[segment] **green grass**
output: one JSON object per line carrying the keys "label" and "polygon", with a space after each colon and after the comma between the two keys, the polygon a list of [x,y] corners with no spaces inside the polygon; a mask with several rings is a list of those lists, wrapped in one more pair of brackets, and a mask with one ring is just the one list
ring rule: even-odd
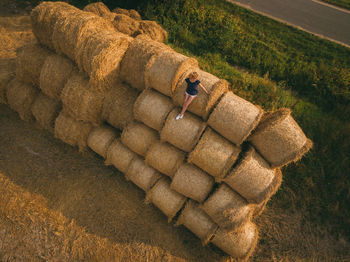
{"label": "green grass", "polygon": [[[335,232],[350,235],[350,190],[350,163],[350,126],[349,122],[350,116],[350,49],[319,38],[220,0],[179,0],[153,1],[121,5],[138,9],[144,18],[158,21],[168,32],[170,45],[180,52],[197,57],[203,69],[227,80],[232,83],[232,90],[242,97],[264,107],[267,110],[274,110],[281,107],[292,107],[294,117],[310,139],[314,141],[314,148],[299,162],[283,169],[284,182],[275,201],[280,207],[290,208],[291,193],[295,204],[305,215],[309,219],[318,223],[331,224]],[[246,68],[252,73],[243,73],[236,69],[237,66]]]}
{"label": "green grass", "polygon": [[326,2],[340,7],[345,8],[350,10],[350,1],[348,0],[323,0],[321,1]]}

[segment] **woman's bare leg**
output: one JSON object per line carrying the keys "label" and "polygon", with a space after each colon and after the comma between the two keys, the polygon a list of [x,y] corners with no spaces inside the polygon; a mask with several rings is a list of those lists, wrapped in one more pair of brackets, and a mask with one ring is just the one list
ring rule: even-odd
{"label": "woman's bare leg", "polygon": [[187,98],[187,100],[185,96],[185,99],[182,110],[180,114],[183,115],[192,101],[196,98],[186,94]]}
{"label": "woman's bare leg", "polygon": [[187,103],[187,101],[190,96],[190,94],[189,96],[186,92],[185,94],[184,103],[183,104]]}
{"label": "woman's bare leg", "polygon": [[180,113],[180,115],[183,115],[183,113],[181,113],[186,111],[186,108],[185,111],[184,110],[185,105],[189,102],[188,101],[189,97],[190,99],[190,95],[188,95],[185,91],[184,97],[185,95],[184,100],[182,110]]}

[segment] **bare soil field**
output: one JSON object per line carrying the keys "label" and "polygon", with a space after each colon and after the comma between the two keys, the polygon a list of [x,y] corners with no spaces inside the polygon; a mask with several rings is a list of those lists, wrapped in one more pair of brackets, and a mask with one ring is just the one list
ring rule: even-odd
{"label": "bare soil field", "polygon": [[[54,138],[52,134],[39,128],[33,123],[27,123],[21,120],[16,113],[4,105],[0,105],[0,261],[234,261],[214,246],[202,247],[200,242],[193,234],[183,227],[175,227],[167,222],[166,217],[155,207],[144,203],[145,196],[142,190],[126,180],[124,176],[114,168],[105,166],[101,157],[91,151],[80,154],[78,150]],[[273,198],[268,207],[257,221],[260,229],[260,241],[251,261],[350,261],[349,251],[350,245],[343,238],[336,239],[330,235],[329,230],[305,220],[296,206],[293,213],[285,213],[283,209],[274,207]],[[15,50],[27,42],[35,41],[30,31],[30,21],[27,15],[9,13],[3,14],[0,20],[0,66],[14,66]],[[293,207],[293,194],[290,203]]]}

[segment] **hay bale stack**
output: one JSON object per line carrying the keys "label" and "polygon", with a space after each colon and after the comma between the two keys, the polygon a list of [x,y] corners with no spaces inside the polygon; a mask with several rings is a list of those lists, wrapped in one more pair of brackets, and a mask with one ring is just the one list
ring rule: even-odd
{"label": "hay bale stack", "polygon": [[225,184],[221,184],[215,192],[206,200],[202,206],[202,209],[222,228],[226,230],[230,231],[234,230],[238,228],[248,220],[249,220],[254,209],[254,205],[250,204],[237,193]]}
{"label": "hay bale stack", "polygon": [[108,123],[116,128],[120,129],[124,129],[127,125],[133,118],[133,106],[138,94],[137,90],[119,82],[106,93],[102,108],[102,116],[103,120],[107,121]]}
{"label": "hay bale stack", "polygon": [[142,18],[138,11],[137,11],[134,9],[129,9],[129,16],[135,19],[136,20],[142,20]]}
{"label": "hay bale stack", "polygon": [[142,122],[148,126],[160,132],[169,113],[174,107],[174,105],[170,99],[162,94],[158,92],[151,89],[147,89],[142,92],[137,99],[134,105],[134,109],[133,110],[135,119]]}
{"label": "hay bale stack", "polygon": [[55,137],[72,146],[78,146],[80,151],[84,151],[87,146],[87,139],[89,134],[92,127],[89,123],[81,121],[75,120],[62,110],[58,116],[55,121],[55,129],[54,131]]}
{"label": "hay bale stack", "polygon": [[108,165],[114,165],[117,169],[125,174],[126,173],[131,162],[137,155],[128,148],[122,144],[121,140],[118,138],[119,139],[115,139],[109,147],[106,154],[106,159],[105,164]]}
{"label": "hay bale stack", "polygon": [[145,156],[148,150],[153,143],[154,142],[158,139],[158,133],[152,129],[141,123],[135,121],[130,123],[129,123],[127,127],[123,130],[121,137],[121,139],[122,143],[136,153],[140,155]]}
{"label": "hay bale stack", "polygon": [[189,71],[183,74],[183,75],[177,84],[177,86],[172,98],[175,104],[181,106],[183,105],[185,95],[185,91],[187,87],[187,84],[185,80],[191,72],[196,71],[199,75],[198,79],[199,79],[201,83],[207,90],[211,92],[208,96],[203,90],[199,90],[197,97],[193,100],[188,108],[189,111],[201,117],[205,120],[209,117],[208,116],[216,103],[221,96],[228,91],[229,84],[226,80],[220,79],[213,75],[204,71],[193,68],[194,69],[189,69]]}
{"label": "hay bale stack", "polygon": [[26,121],[30,121],[34,120],[31,109],[33,103],[39,92],[39,90],[33,86],[29,84],[24,83],[18,80],[18,78],[14,78],[8,83],[6,96],[8,104],[12,109],[18,113],[21,119]]}
{"label": "hay bale stack", "polygon": [[265,209],[269,200],[270,199],[268,199],[264,201],[259,204],[258,204],[254,206],[254,210],[252,214],[252,217],[255,218],[261,215]]}
{"label": "hay bale stack", "polygon": [[146,199],[149,202],[151,202],[163,212],[168,218],[169,223],[181,209],[184,206],[186,199],[184,196],[178,193],[170,188],[170,181],[166,178],[162,178],[157,182],[147,194]]}
{"label": "hay bale stack", "polygon": [[87,141],[87,145],[95,152],[104,158],[106,158],[107,151],[109,147],[118,134],[117,134],[116,130],[110,127],[103,125],[104,126],[94,127],[90,132]]}
{"label": "hay bale stack", "polygon": [[141,20],[140,23],[138,30],[135,33],[135,35],[144,34],[151,38],[152,40],[160,42],[165,42],[163,41],[167,39],[167,32],[159,25],[154,21],[145,20]]}
{"label": "hay bale stack", "polygon": [[54,26],[57,21],[63,17],[71,16],[80,10],[64,2],[43,2],[31,10],[31,15],[32,30],[39,42],[53,50],[54,50],[52,39],[52,35],[54,30]]}
{"label": "hay bale stack", "polygon": [[120,32],[130,36],[134,36],[136,31],[138,30],[140,26],[140,22],[139,21],[134,19],[127,15],[121,14],[115,14],[113,18],[112,22],[116,30]]}
{"label": "hay bale stack", "polygon": [[241,259],[245,261],[250,257],[256,246],[258,238],[258,231],[256,225],[249,221],[243,226],[239,230],[228,233],[224,230],[220,229],[215,233],[214,237],[211,242],[225,252],[235,258]]}
{"label": "hay bale stack", "polygon": [[188,161],[196,165],[213,176],[218,180],[224,178],[229,170],[233,165],[237,159],[241,150],[240,148],[235,146],[230,142],[218,134],[210,128],[207,128],[203,135],[200,139],[194,150],[190,153]]}
{"label": "hay bale stack", "polygon": [[185,152],[182,151],[167,143],[164,143],[160,141],[155,141],[152,145],[147,152],[145,160],[148,165],[154,168],[164,174],[170,177],[173,177],[175,173],[178,169],[183,163],[185,159]]}
{"label": "hay bale stack", "polygon": [[104,96],[104,93],[95,92],[90,88],[88,80],[84,75],[80,73],[76,73],[71,76],[68,80],[65,86],[62,91],[61,96],[62,103],[65,110],[69,115],[78,120],[81,120],[86,122],[90,122],[94,125],[100,125],[102,122],[102,118],[101,113]]}
{"label": "hay bale stack", "polygon": [[103,18],[112,22],[112,24],[115,17],[117,14],[116,14],[112,12],[109,13],[104,15]]}
{"label": "hay bale stack", "polygon": [[281,167],[291,162],[299,160],[305,153],[309,151],[312,146],[312,141],[307,138],[302,130],[291,115],[290,109],[283,108],[273,113],[268,114],[251,137],[249,139],[257,150],[270,164],[272,168],[277,167]]}
{"label": "hay bale stack", "polygon": [[0,103],[7,104],[7,96],[6,98],[7,88],[9,83],[15,76],[15,65],[14,61],[9,62],[11,63],[1,64],[0,67]]}
{"label": "hay bale stack", "polygon": [[131,42],[129,47],[121,63],[120,76],[121,79],[135,88],[139,90],[145,89],[145,74],[146,68],[151,58],[158,53],[165,49],[170,49],[167,45],[154,41],[147,37],[142,35],[140,35]]}
{"label": "hay bale stack", "polygon": [[189,113],[185,114],[183,119],[179,120],[175,120],[175,118],[180,112],[179,108],[174,108],[168,116],[166,120],[165,124],[160,134],[162,141],[166,141],[175,146],[186,152],[190,152],[194,147],[199,139],[205,128],[206,124],[197,117]]}
{"label": "hay bale stack", "polygon": [[70,60],[62,56],[55,54],[53,54],[47,57],[41,70],[40,77],[40,88],[45,94],[51,98],[56,100],[60,100],[60,96],[63,89],[67,81],[73,73],[77,72],[76,68]]}
{"label": "hay bale stack", "polygon": [[282,181],[282,177],[280,169],[271,169],[268,163],[251,147],[246,153],[243,157],[241,161],[231,172],[224,180],[224,182],[246,199],[249,202],[258,204],[268,199],[277,191],[280,186]]}
{"label": "hay bale stack", "polygon": [[90,83],[96,90],[103,91],[110,89],[118,82],[120,63],[129,45],[131,38],[126,35],[119,33],[114,30],[111,31],[107,30],[101,30],[87,36],[77,45],[76,57],[76,61],[80,69],[85,71],[90,77]]}
{"label": "hay bale stack", "polygon": [[139,157],[135,157],[131,162],[126,173],[126,177],[129,181],[130,180],[140,188],[147,192],[155,185],[158,180],[162,177],[161,174],[154,169],[150,167],[145,164],[144,160]]}
{"label": "hay bale stack", "polygon": [[28,44],[18,50],[17,54],[16,67],[16,75],[18,79],[26,83],[35,85],[39,87],[40,83],[40,74],[45,62],[46,58],[52,53],[38,44]]}
{"label": "hay bale stack", "polygon": [[52,99],[41,92],[39,94],[34,101],[34,102],[31,108],[32,113],[34,117],[41,127],[53,133],[54,131],[54,126],[55,120],[58,115],[60,111],[62,106],[60,102]]}
{"label": "hay bale stack", "polygon": [[145,74],[145,82],[147,88],[153,88],[164,94],[168,96],[172,96],[173,92],[175,91],[176,85],[182,75],[187,72],[189,68],[198,67],[198,62],[194,58],[190,58],[174,51],[175,50],[165,50],[154,56],[150,61],[146,69]]}
{"label": "hay bale stack", "polygon": [[175,225],[183,225],[196,235],[197,237],[201,239],[203,245],[206,245],[213,236],[216,231],[218,227],[203,210],[198,207],[198,204],[191,200],[189,200],[186,204],[184,209],[182,210],[178,219]]}
{"label": "hay bale stack", "polygon": [[141,16],[137,11],[133,9],[128,9],[130,10],[120,8],[116,8],[111,11],[117,14],[122,14],[127,15],[136,20],[142,20]]}
{"label": "hay bale stack", "polygon": [[112,32],[115,31],[112,23],[111,22],[92,13],[79,10],[72,15],[63,17],[59,17],[57,21],[54,26],[54,31],[52,35],[52,39],[53,43],[55,49],[58,54],[64,54],[74,61],[76,59],[75,55],[82,41],[83,41],[91,35],[102,30],[107,32],[110,31]]}
{"label": "hay bale stack", "polygon": [[197,201],[201,203],[205,200],[211,191],[213,187],[215,182],[212,177],[193,165],[189,164],[183,164],[177,171],[172,179],[171,188],[172,189],[187,197]]}
{"label": "hay bale stack", "polygon": [[214,110],[209,117],[208,124],[215,130],[229,140],[235,144],[239,145],[248,137],[252,130],[256,127],[260,120],[262,114],[262,110],[258,107],[247,101],[237,96],[231,92],[227,92],[222,98]]}
{"label": "hay bale stack", "polygon": [[96,3],[91,3],[87,5],[83,8],[83,11],[90,12],[91,12],[101,17],[108,17],[111,12],[109,8],[102,2],[94,2]]}

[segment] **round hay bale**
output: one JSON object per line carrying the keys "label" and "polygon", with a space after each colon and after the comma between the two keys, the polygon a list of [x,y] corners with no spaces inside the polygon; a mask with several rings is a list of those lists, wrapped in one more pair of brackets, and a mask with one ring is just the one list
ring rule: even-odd
{"label": "round hay bale", "polygon": [[140,22],[134,19],[127,15],[121,14],[115,14],[113,19],[112,22],[116,30],[122,33],[126,34],[132,37],[139,28],[140,24]]}
{"label": "round hay bale", "polygon": [[282,181],[282,177],[280,169],[271,169],[268,163],[251,147],[246,153],[243,157],[241,161],[231,172],[224,180],[224,182],[246,199],[249,202],[258,204],[268,199],[277,191],[280,186]]}
{"label": "round hay bale", "polygon": [[8,104],[12,109],[18,113],[21,119],[26,121],[30,121],[34,120],[31,109],[33,103],[39,92],[35,87],[29,84],[26,84],[20,81],[16,78],[14,78],[8,83],[6,95]]}
{"label": "round hay bale", "polygon": [[83,74],[77,73],[71,76],[64,87],[61,94],[61,98],[63,106],[68,114],[78,120],[81,120],[86,122],[90,122],[94,125],[100,125],[102,122],[102,118],[101,113],[104,96],[105,95],[99,92],[94,92],[89,86],[88,80]]}
{"label": "round hay bale", "polygon": [[229,170],[233,165],[237,159],[241,150],[241,148],[235,146],[230,142],[218,134],[210,128],[207,128],[203,135],[200,139],[194,150],[190,153],[188,161],[196,165],[213,176],[218,180],[224,178]]}
{"label": "round hay bale", "polygon": [[135,33],[135,35],[144,34],[151,38],[153,40],[160,42],[165,42],[163,41],[167,39],[167,32],[159,25],[154,21],[145,20],[141,20],[140,23],[138,30]]}
{"label": "round hay bale", "polygon": [[137,99],[134,105],[133,111],[135,119],[142,122],[148,126],[160,132],[162,128],[169,113],[174,107],[174,105],[171,100],[167,97],[158,92],[151,89],[147,89],[142,92]]}
{"label": "round hay bale", "polygon": [[77,50],[81,43],[83,41],[91,35],[102,30],[105,31],[115,31],[113,24],[109,21],[94,14],[90,12],[86,12],[79,10],[72,15],[66,16],[60,16],[54,26],[54,30],[52,35],[52,39],[53,43],[55,49],[58,54],[64,54],[74,61],[76,59],[75,55]]}
{"label": "round hay bale", "polygon": [[115,139],[109,147],[106,154],[106,159],[105,164],[108,165],[114,165],[117,169],[125,174],[126,173],[131,162],[137,155],[128,148],[122,144],[120,139],[118,138],[119,139]]}
{"label": "round hay bale", "polygon": [[67,81],[73,73],[76,73],[75,67],[72,62],[68,59],[58,55],[54,54],[47,57],[42,68],[40,75],[40,88],[45,94],[51,98],[56,100],[60,100],[60,96],[63,89]]}
{"label": "round hay bale", "polygon": [[259,122],[263,112],[260,108],[245,100],[237,96],[231,92],[227,92],[222,98],[214,110],[209,117],[208,124],[215,130],[229,140],[235,144],[239,145],[248,137],[252,130],[256,127]]}
{"label": "round hay bale", "polygon": [[158,138],[158,133],[152,129],[141,123],[137,122],[133,122],[129,123],[127,127],[123,130],[121,137],[121,139],[122,143],[128,147],[133,151],[140,155],[145,156],[148,150],[155,140],[156,141]]}
{"label": "round hay bale", "polygon": [[166,141],[175,146],[186,152],[190,152],[194,147],[199,139],[204,130],[206,126],[206,123],[202,121],[197,117],[189,113],[185,114],[183,119],[179,120],[175,120],[175,118],[180,112],[179,108],[174,108],[168,116],[166,120],[165,124],[160,134],[161,140]]}
{"label": "round hay bale", "polygon": [[112,22],[112,24],[115,17],[117,14],[111,12],[109,13],[104,15],[103,18],[108,20]]}
{"label": "round hay bale", "polygon": [[161,178],[148,192],[146,198],[147,202],[151,202],[163,212],[168,218],[169,223],[181,209],[184,206],[186,199],[184,196],[178,193],[170,188],[170,181],[166,178]]}
{"label": "round hay bale", "polygon": [[145,160],[148,165],[154,168],[164,174],[170,177],[173,177],[175,173],[178,169],[183,163],[185,159],[185,153],[182,151],[167,143],[164,143],[160,141],[155,141],[152,145],[147,152]]}
{"label": "round hay bale", "polygon": [[131,181],[146,192],[148,192],[162,176],[161,175],[161,174],[154,169],[150,167],[145,164],[144,160],[139,157],[135,157],[131,162],[126,173],[126,178]]}
{"label": "round hay bale", "polygon": [[254,210],[252,214],[252,217],[255,218],[261,215],[265,209],[269,200],[270,199],[268,199],[264,201],[259,204],[255,205]]}
{"label": "round hay bale", "polygon": [[91,129],[91,124],[81,121],[76,120],[69,116],[62,110],[56,119],[55,124],[55,129],[54,131],[55,137],[72,146],[78,146],[80,151],[84,151],[87,147],[87,139]]}
{"label": "round hay bale", "polygon": [[218,227],[203,210],[198,207],[198,204],[191,200],[189,200],[186,204],[184,209],[182,210],[178,219],[175,226],[183,225],[196,235],[197,237],[201,239],[203,245],[206,245],[213,236],[216,231]]}
{"label": "round hay bale", "polygon": [[101,30],[84,38],[78,46],[77,44],[76,60],[79,68],[87,73],[90,77],[91,86],[95,89],[103,92],[115,86],[119,80],[119,73],[120,63],[129,45],[131,38],[124,34],[115,31]]}
{"label": "round hay bale", "polygon": [[117,134],[116,130],[110,127],[103,125],[104,126],[94,127],[90,132],[87,141],[87,145],[95,152],[101,156],[105,158],[106,158],[107,151],[109,147],[118,134]]}
{"label": "round hay bale", "polygon": [[234,230],[238,228],[248,220],[250,219],[255,205],[250,204],[237,193],[225,184],[221,184],[215,192],[206,200],[202,206],[202,209],[222,228],[226,230],[230,231]]}
{"label": "round hay bale", "polygon": [[122,14],[130,16],[128,15],[130,14],[128,9],[125,9],[117,7],[118,8],[116,8],[111,11],[117,14]]}
{"label": "round hay bale", "polygon": [[46,58],[52,53],[38,44],[28,44],[18,50],[17,54],[16,67],[16,75],[18,79],[26,83],[35,85],[39,87],[40,83],[40,74],[45,62]]}
{"label": "round hay bale", "polygon": [[258,231],[256,225],[249,221],[243,227],[238,230],[229,233],[219,228],[215,234],[211,242],[212,243],[231,256],[235,258],[238,258],[246,260],[250,257],[254,250],[256,246],[258,238]]}
{"label": "round hay bale", "polygon": [[133,87],[139,90],[145,89],[145,75],[146,67],[151,58],[158,53],[165,49],[171,49],[167,45],[154,41],[145,36],[140,35],[131,42],[129,47],[121,63],[120,74],[120,78],[124,81],[129,84]]}
{"label": "round hay bale", "polygon": [[199,74],[198,78],[203,86],[210,92],[212,92],[208,96],[203,90],[199,90],[197,97],[192,101],[188,108],[189,111],[201,117],[205,120],[207,119],[209,114],[218,100],[222,95],[228,91],[229,84],[226,80],[220,79],[213,75],[204,71],[198,69],[192,68],[185,72],[177,84],[175,91],[172,97],[175,104],[182,107],[184,100],[187,84],[185,80],[191,72],[195,71]]}
{"label": "round hay bale", "polygon": [[312,141],[307,138],[302,130],[293,118],[289,109],[283,108],[275,112],[267,115],[264,120],[254,133],[249,139],[257,150],[270,164],[272,168],[277,167],[281,167],[295,161],[299,160],[305,153],[309,151],[312,146]]}
{"label": "round hay bale", "polygon": [[183,164],[177,171],[172,179],[171,188],[172,189],[187,197],[197,201],[201,203],[205,200],[211,191],[214,185],[215,181],[212,177],[193,165],[189,164]]}
{"label": "round hay bale", "polygon": [[14,61],[9,62],[11,63],[1,64],[0,67],[0,103],[7,104],[7,96],[6,98],[7,88],[9,83],[15,76],[15,72],[16,70]]}
{"label": "round hay bale", "polygon": [[116,128],[123,130],[127,125],[133,118],[133,106],[138,94],[137,90],[133,89],[126,85],[118,82],[115,86],[106,93],[102,108],[102,118],[110,124]]}
{"label": "round hay bale", "polygon": [[30,17],[31,18],[32,30],[39,42],[53,50],[54,50],[53,42],[52,41],[52,37],[54,29],[55,24],[60,18],[70,16],[79,11],[80,10],[64,2],[42,2],[37,6],[33,9],[32,9]]}
{"label": "round hay bale", "polygon": [[129,10],[120,8],[116,8],[111,11],[117,14],[122,14],[127,15],[134,19],[138,20],[142,20],[141,16],[136,10],[132,9]]}
{"label": "round hay bale", "polygon": [[187,72],[189,68],[198,67],[198,62],[194,58],[190,58],[174,51],[175,50],[165,50],[152,57],[146,67],[145,74],[145,80],[146,88],[153,88],[164,94],[168,96],[172,96],[173,92],[175,91],[176,85],[182,75]]}
{"label": "round hay bale", "polygon": [[83,10],[83,11],[90,12],[91,12],[101,17],[103,17],[108,16],[111,11],[110,10],[103,2],[94,2],[96,3],[91,3],[85,6]]}
{"label": "round hay bale", "polygon": [[40,92],[34,101],[34,102],[31,108],[32,113],[34,117],[41,127],[53,133],[54,131],[54,126],[55,120],[58,115],[60,111],[62,106],[60,102],[52,99],[41,92]]}
{"label": "round hay bale", "polygon": [[140,14],[135,10],[133,9],[129,9],[129,13],[130,17],[134,18],[136,20],[142,20],[142,18]]}

